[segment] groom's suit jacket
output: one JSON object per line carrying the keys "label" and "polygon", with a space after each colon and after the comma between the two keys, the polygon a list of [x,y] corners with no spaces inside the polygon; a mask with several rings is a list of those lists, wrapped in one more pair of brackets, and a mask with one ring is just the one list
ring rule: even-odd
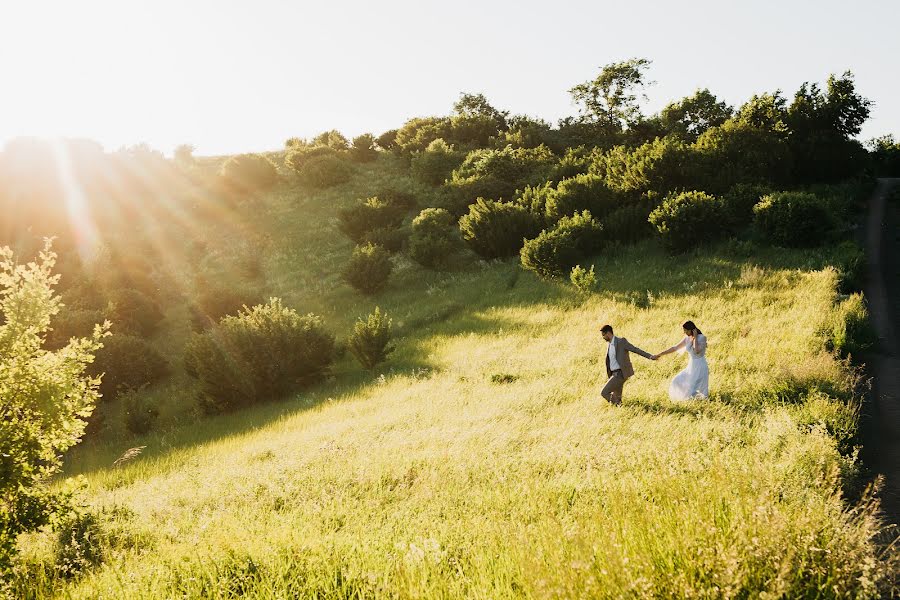
{"label": "groom's suit jacket", "polygon": [[[614,337],[616,344],[615,349],[617,362],[620,366],[624,379],[627,379],[634,375],[634,370],[630,358],[630,353],[634,352],[646,358],[651,359],[652,355],[637,347],[631,344],[626,338]],[[609,349],[607,346],[606,358],[605,360],[606,364],[607,378],[612,375],[609,362]]]}

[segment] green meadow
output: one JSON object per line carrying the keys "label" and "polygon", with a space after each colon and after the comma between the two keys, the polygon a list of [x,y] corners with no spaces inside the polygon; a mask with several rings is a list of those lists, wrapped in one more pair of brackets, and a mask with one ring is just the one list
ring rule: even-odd
{"label": "green meadow", "polygon": [[[57,486],[80,485],[87,506],[104,523],[95,542],[104,560],[74,578],[59,576],[53,533],[25,534],[14,591],[23,598],[645,598],[875,598],[896,566],[857,456],[862,389],[854,366],[829,350],[859,297],[839,295],[835,257],[826,249],[776,249],[732,240],[673,257],[653,238],[631,246],[612,245],[591,261],[600,284],[594,293],[580,293],[564,280],[546,280],[521,269],[518,260],[460,260],[445,271],[429,271],[399,255],[388,287],[374,298],[359,296],[338,275],[353,245],[337,232],[337,210],[402,175],[393,157],[380,157],[343,186],[315,194],[288,181],[255,201],[198,224],[186,222],[157,233],[171,251],[170,294],[189,294],[197,274],[242,286],[241,266],[251,256],[260,262],[259,293],[279,297],[302,313],[315,312],[340,339],[378,304],[394,321],[396,352],[373,372],[364,371],[348,353],[339,358],[329,379],[289,398],[226,415],[199,417],[193,404],[197,385],[179,369],[189,316],[174,303],[152,342],[175,367],[171,378],[144,392],[161,407],[157,427],[135,438],[115,427],[73,449]],[[673,403],[667,396],[668,381],[687,360],[681,353],[652,362],[635,357],[636,376],[626,384],[623,406],[611,407],[598,394],[605,380],[600,326],[610,322],[620,336],[653,353],[677,343],[685,319],[693,319],[708,337],[712,397]],[[191,246],[197,239],[227,240],[208,252]],[[144,446],[137,457],[112,465],[127,449]]]}

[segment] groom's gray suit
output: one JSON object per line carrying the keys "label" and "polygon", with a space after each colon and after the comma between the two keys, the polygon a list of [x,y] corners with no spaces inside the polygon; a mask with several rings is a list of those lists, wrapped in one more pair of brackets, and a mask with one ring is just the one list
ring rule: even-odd
{"label": "groom's gray suit", "polygon": [[619,402],[621,402],[623,388],[626,380],[635,374],[630,358],[630,353],[633,352],[651,360],[653,355],[633,345],[625,338],[613,337],[613,343],[615,346],[615,356],[620,368],[615,371],[611,370],[609,356],[608,347],[605,361],[608,380],[601,392],[601,394],[607,401],[611,401],[611,394],[615,393]]}

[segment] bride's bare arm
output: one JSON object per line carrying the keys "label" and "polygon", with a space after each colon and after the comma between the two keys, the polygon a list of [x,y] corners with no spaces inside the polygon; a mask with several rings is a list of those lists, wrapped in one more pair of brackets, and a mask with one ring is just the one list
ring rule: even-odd
{"label": "bride's bare arm", "polygon": [[683,339],[682,341],[675,345],[663,351],[655,356],[659,357],[675,352],[682,346],[683,342]]}

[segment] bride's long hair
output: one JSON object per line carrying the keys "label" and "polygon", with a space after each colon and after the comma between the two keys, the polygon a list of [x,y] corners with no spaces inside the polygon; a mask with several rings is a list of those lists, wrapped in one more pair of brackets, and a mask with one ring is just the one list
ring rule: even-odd
{"label": "bride's long hair", "polygon": [[696,328],[697,335],[701,335],[703,333],[696,326],[693,321],[689,320],[682,324],[683,329],[691,330],[695,330]]}

